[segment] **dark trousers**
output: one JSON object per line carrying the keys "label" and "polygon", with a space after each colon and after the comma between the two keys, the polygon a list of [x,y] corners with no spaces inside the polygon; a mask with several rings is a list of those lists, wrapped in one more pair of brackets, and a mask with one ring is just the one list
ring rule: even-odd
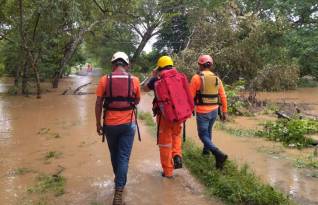
{"label": "dark trousers", "polygon": [[136,126],[135,123],[128,123],[130,124],[115,125],[117,126],[104,125],[103,130],[106,136],[107,142],[109,148],[113,170],[115,177],[115,188],[122,188],[126,185],[127,179],[128,168],[129,160],[133,144]]}

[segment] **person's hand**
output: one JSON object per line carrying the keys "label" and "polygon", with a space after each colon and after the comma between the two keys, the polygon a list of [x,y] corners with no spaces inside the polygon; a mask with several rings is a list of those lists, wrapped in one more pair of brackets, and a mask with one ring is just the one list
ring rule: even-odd
{"label": "person's hand", "polygon": [[158,70],[156,69],[155,68],[152,72],[152,77],[157,77],[158,75]]}
{"label": "person's hand", "polygon": [[225,113],[222,113],[222,115],[221,119],[223,122],[227,120],[228,119],[228,115],[227,112],[223,112]]}
{"label": "person's hand", "polygon": [[99,135],[103,135],[103,131],[102,127],[100,123],[97,123],[96,126],[97,134]]}

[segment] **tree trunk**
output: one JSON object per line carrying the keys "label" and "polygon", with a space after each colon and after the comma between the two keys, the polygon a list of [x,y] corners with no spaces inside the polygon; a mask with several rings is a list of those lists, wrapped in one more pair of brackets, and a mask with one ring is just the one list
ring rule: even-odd
{"label": "tree trunk", "polygon": [[27,89],[28,77],[28,66],[29,66],[27,62],[25,62],[23,66],[22,82],[22,94],[28,96],[29,94],[28,87]]}
{"label": "tree trunk", "polygon": [[19,88],[17,87],[19,87],[20,73],[20,72],[22,65],[21,65],[17,67],[16,70],[15,78],[14,83],[15,87]]}
{"label": "tree trunk", "polygon": [[154,34],[152,34],[155,28],[151,28],[146,31],[146,32],[142,37],[142,39],[138,47],[134,53],[134,54],[131,60],[131,64],[133,67],[133,65],[137,60],[145,46],[150,39],[153,35]]}
{"label": "tree trunk", "polygon": [[71,59],[79,45],[81,44],[84,38],[85,33],[91,30],[99,21],[95,21],[86,29],[81,29],[78,34],[71,39],[69,43],[65,46],[64,55],[60,62],[59,68],[58,69],[53,78],[52,83],[52,87],[54,88],[58,88],[60,77],[61,79],[65,69],[65,68]]}

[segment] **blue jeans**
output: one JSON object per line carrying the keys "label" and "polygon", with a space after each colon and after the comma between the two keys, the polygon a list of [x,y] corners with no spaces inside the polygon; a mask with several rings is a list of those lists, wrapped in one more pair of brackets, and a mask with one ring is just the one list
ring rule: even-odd
{"label": "blue jeans", "polygon": [[217,118],[218,114],[218,110],[215,110],[208,113],[197,113],[196,115],[197,125],[197,129],[199,137],[202,142],[204,146],[204,151],[211,151],[213,154],[218,153],[219,153],[219,149],[213,144],[212,139],[212,129],[215,122]]}
{"label": "blue jeans", "polygon": [[115,188],[123,188],[126,184],[127,180],[128,166],[130,156],[134,140],[135,131],[136,127],[135,123],[128,123],[130,124],[115,125],[117,126],[104,125],[103,130],[106,137],[110,153],[113,170],[115,177]]}

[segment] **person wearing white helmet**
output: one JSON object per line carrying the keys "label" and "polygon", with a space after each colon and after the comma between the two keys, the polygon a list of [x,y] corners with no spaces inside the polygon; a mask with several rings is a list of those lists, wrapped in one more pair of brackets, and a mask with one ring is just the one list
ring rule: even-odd
{"label": "person wearing white helmet", "polygon": [[[140,90],[139,79],[128,72],[129,66],[129,58],[125,52],[116,52],[111,59],[112,67],[112,72],[102,77],[99,82],[96,93],[97,96],[95,108],[96,122],[97,133],[103,136],[103,141],[106,138],[110,153],[113,170],[115,177],[115,190],[113,202],[113,205],[122,205],[123,203],[122,195],[127,179],[128,168],[129,160],[133,144],[136,126],[138,129],[136,118],[136,106],[140,100]],[[103,126],[101,122],[102,115],[103,111]]]}

